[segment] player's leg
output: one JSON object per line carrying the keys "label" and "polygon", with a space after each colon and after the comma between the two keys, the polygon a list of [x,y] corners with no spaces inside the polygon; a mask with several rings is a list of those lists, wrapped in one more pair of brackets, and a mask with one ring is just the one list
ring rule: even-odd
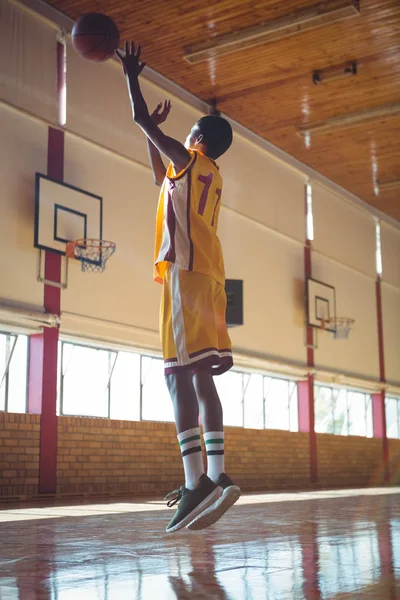
{"label": "player's leg", "polygon": [[[188,529],[203,529],[215,523],[240,497],[240,488],[234,484],[225,472],[224,462],[225,448],[223,421],[223,411],[220,399],[213,378],[213,370],[198,368],[193,375],[193,382],[198,401],[207,457],[207,475],[224,491],[219,499],[188,525]],[[217,338],[217,347],[220,351],[221,361],[219,365],[214,365],[214,372],[221,374],[230,367],[229,361],[225,359],[230,350],[231,344],[225,321],[226,297],[223,287],[213,282],[213,300]]]}
{"label": "player's leg", "polygon": [[166,381],[173,404],[179,445],[181,451],[185,475],[185,485],[167,496],[169,507],[179,503],[176,513],[166,528],[167,532],[172,532],[184,527],[217,499],[221,493],[220,488],[213,483],[204,473],[199,424],[199,410],[196,393],[194,387],[190,367],[186,364],[188,355],[185,345],[185,321],[183,310],[187,293],[187,284],[184,277],[181,282],[181,271],[173,264],[167,271],[164,279],[160,318],[161,324],[161,333],[166,372]]}
{"label": "player's leg", "polygon": [[181,449],[185,478],[185,487],[188,489],[194,489],[198,484],[200,477],[204,473],[204,469],[201,446],[199,423],[199,408],[191,374],[189,370],[182,370],[181,372],[166,374],[166,381],[173,405],[176,428],[178,436],[178,441]]}
{"label": "player's leg", "polygon": [[219,477],[224,471],[224,445],[223,412],[221,402],[210,370],[204,370],[193,373],[193,382],[196,393],[200,414],[200,421],[202,425],[205,446],[207,458],[207,474],[216,484]]}

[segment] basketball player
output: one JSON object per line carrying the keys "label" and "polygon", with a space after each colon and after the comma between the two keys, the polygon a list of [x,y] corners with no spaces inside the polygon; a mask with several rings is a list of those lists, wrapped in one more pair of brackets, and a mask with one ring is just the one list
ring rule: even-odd
{"label": "basketball player", "polygon": [[[182,528],[203,529],[217,521],[240,496],[240,490],[224,472],[224,435],[221,403],[212,377],[223,373],[233,366],[231,344],[225,321],[226,300],[223,257],[217,232],[222,186],[222,178],[215,160],[228,150],[232,141],[232,129],[225,119],[215,116],[204,116],[194,125],[184,145],[163,133],[158,126],[166,119],[170,110],[170,102],[159,105],[150,116],[137,79],[146,64],[140,62],[140,46],[126,42],[124,54],[117,51],[128,85],[134,120],[147,136],[151,163],[156,184],[162,185],[156,219],[155,262],[154,278],[163,285],[161,302],[160,323],[166,382],[172,399],[179,444],[182,454],[185,477],[185,485],[167,496],[169,507],[179,503],[176,513],[166,528],[166,532],[173,532]],[[202,424],[208,463],[207,476],[204,471],[201,449],[199,414]],[[168,170],[164,167],[160,152],[170,160]]]}

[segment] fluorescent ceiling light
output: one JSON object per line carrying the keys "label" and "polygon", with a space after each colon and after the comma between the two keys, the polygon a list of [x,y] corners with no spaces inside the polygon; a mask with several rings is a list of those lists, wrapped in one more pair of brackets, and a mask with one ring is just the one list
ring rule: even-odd
{"label": "fluorescent ceiling light", "polygon": [[312,80],[315,85],[322,83],[320,82],[325,82],[335,80],[352,76],[357,74],[357,65],[356,61],[352,61],[341,65],[337,65],[328,67],[324,69],[315,70],[312,75]]}
{"label": "fluorescent ceiling light", "polygon": [[400,115],[400,103],[395,103],[374,108],[369,110],[352,113],[333,118],[323,121],[298,126],[298,134],[303,137],[307,136],[309,134],[317,134],[328,133],[335,130],[354,125],[356,124],[387,117],[392,117]]}
{"label": "fluorescent ceiling light", "polygon": [[274,41],[308,30],[343,19],[359,15],[359,0],[329,0],[272,21],[260,23],[256,26],[204,41],[186,48],[184,58],[190,63],[195,64],[210,58],[220,56],[243,49]]}

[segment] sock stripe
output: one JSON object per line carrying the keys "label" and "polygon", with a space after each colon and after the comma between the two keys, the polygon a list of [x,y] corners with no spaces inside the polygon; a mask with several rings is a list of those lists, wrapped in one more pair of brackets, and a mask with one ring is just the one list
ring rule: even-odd
{"label": "sock stripe", "polygon": [[224,455],[224,450],[210,450],[206,452],[207,456]]}
{"label": "sock stripe", "polygon": [[199,435],[194,435],[190,437],[184,439],[180,441],[179,440],[179,445],[182,446],[187,443],[192,441],[199,440],[200,440],[200,435],[198,434]]}
{"label": "sock stripe", "polygon": [[182,451],[182,457],[184,457],[190,454],[197,452],[201,452],[201,446],[195,446],[186,450]]}
{"label": "sock stripe", "polygon": [[204,439],[205,445],[214,444],[223,444],[224,442],[224,438],[220,438],[216,439]]}

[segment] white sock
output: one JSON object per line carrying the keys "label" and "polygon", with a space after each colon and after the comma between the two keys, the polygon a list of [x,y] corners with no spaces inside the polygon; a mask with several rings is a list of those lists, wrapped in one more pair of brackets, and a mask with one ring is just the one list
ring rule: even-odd
{"label": "white sock", "polygon": [[224,472],[224,431],[219,432],[207,432],[203,434],[207,457],[207,474],[210,479],[216,483],[220,474]]}
{"label": "white sock", "polygon": [[188,489],[193,489],[198,485],[199,479],[204,472],[203,458],[202,457],[200,435],[200,427],[187,430],[178,434],[178,440],[181,450],[185,476],[185,487]]}

